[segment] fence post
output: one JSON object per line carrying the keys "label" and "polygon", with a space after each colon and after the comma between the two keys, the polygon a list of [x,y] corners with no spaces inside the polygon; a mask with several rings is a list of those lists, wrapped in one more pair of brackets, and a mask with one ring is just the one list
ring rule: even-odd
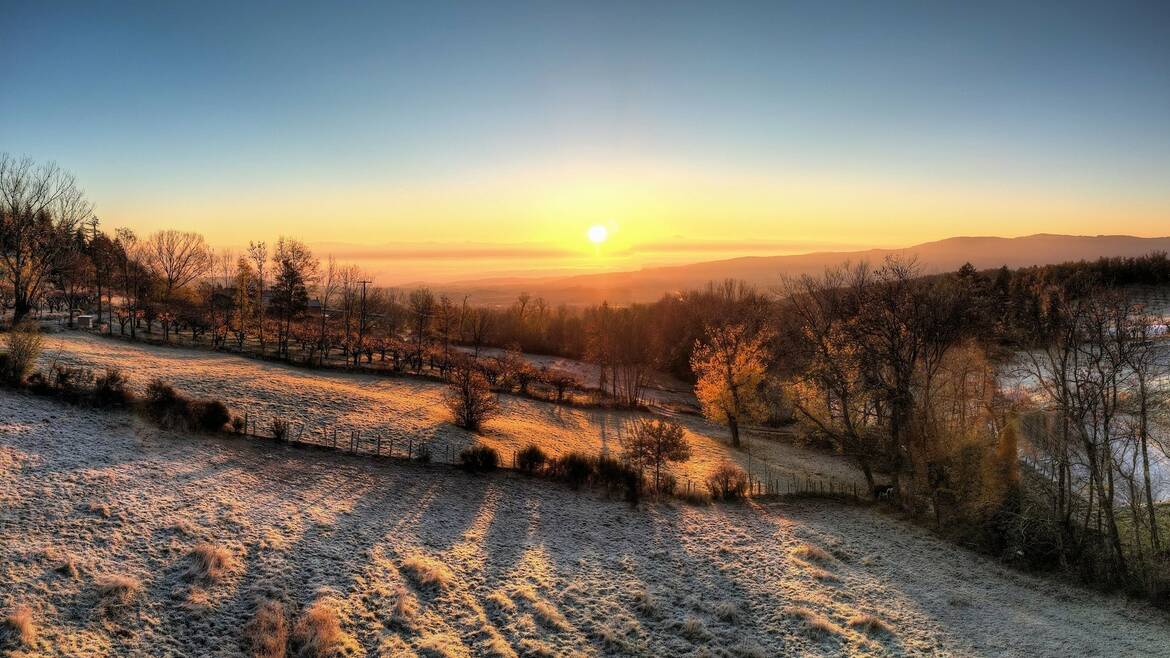
{"label": "fence post", "polygon": [[380,450],[381,442],[382,438],[380,433],[379,433],[376,438],[376,455],[380,457]]}
{"label": "fence post", "polygon": [[412,458],[413,446],[413,441],[412,439],[408,439],[408,460]]}

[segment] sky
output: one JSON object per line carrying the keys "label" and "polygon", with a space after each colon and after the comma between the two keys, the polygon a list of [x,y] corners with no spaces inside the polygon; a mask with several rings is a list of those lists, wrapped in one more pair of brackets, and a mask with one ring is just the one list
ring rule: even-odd
{"label": "sky", "polygon": [[[291,234],[326,252],[366,261],[383,281],[618,269],[725,257],[905,245],[957,235],[1098,234],[1170,235],[1170,3],[1164,2],[572,2],[29,2],[0,0],[0,151],[54,161],[77,175],[106,227],[129,226],[144,234],[166,227],[201,231],[214,245],[232,247]],[[592,226],[605,226],[608,239],[596,245],[585,237]]]}

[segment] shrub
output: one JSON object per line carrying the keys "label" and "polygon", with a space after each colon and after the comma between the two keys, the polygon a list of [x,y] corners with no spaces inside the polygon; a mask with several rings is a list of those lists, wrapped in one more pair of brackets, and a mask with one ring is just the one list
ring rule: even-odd
{"label": "shrub", "polygon": [[594,483],[605,487],[607,494],[611,495],[619,491],[623,491],[628,502],[635,504],[640,500],[643,487],[643,476],[638,470],[627,464],[612,457],[602,455],[595,460],[595,468]]}
{"label": "shrub", "polygon": [[83,368],[73,368],[62,366],[55,366],[52,375],[52,387],[58,395],[70,400],[76,400],[79,392],[92,384],[93,378],[92,372]]}
{"label": "shrub", "polygon": [[242,434],[246,431],[245,423],[245,419],[242,417],[236,416],[231,419],[231,428],[234,433],[238,434]]}
{"label": "shrub", "polygon": [[162,426],[167,428],[190,427],[192,418],[190,401],[177,393],[173,387],[159,379],[154,379],[148,386],[146,392],[146,410],[149,416]]}
{"label": "shrub", "polygon": [[499,460],[498,452],[495,449],[488,446],[471,446],[461,451],[459,455],[459,461],[462,468],[466,471],[471,473],[495,471],[498,466]]}
{"label": "shrub", "polygon": [[269,428],[273,438],[279,441],[283,441],[288,436],[289,428],[289,424],[287,420],[278,417],[272,419]]}
{"label": "shrub", "polygon": [[196,423],[198,428],[203,431],[210,432],[217,432],[221,431],[231,418],[229,411],[223,403],[217,400],[213,400],[199,403],[196,407]]}
{"label": "shrub", "polygon": [[547,457],[543,450],[534,444],[530,444],[517,453],[516,458],[517,468],[523,472],[530,475],[537,473],[542,469],[547,460]]}
{"label": "shrub", "polygon": [[31,322],[22,322],[11,329],[7,335],[7,349],[0,373],[5,383],[15,386],[19,386],[31,371],[41,351],[43,344],[43,339],[37,326]]}
{"label": "shrub", "polygon": [[104,375],[98,377],[95,381],[93,391],[93,401],[95,406],[103,408],[126,406],[131,397],[126,389],[126,381],[120,370],[116,368],[111,368],[106,370]]}
{"label": "shrub", "polygon": [[572,488],[576,489],[585,484],[594,473],[594,460],[587,455],[577,452],[570,452],[554,461],[551,470],[555,477],[568,483]]}
{"label": "shrub", "polygon": [[606,455],[601,455],[594,460],[594,471],[593,480],[594,484],[604,487],[609,494],[625,486],[627,466],[617,459]]}
{"label": "shrub", "polygon": [[712,497],[725,500],[734,500],[744,496],[748,485],[746,473],[739,467],[724,460],[708,477],[706,483]]}
{"label": "shrub", "polygon": [[444,397],[444,403],[453,414],[455,424],[471,431],[478,431],[486,421],[497,414],[499,406],[497,396],[492,392],[487,380],[482,373],[468,365],[461,365],[453,370],[449,382],[449,388]]}

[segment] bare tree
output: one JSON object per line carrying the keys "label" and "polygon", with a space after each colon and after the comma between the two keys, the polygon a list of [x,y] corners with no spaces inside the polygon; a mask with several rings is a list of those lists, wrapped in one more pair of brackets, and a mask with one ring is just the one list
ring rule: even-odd
{"label": "bare tree", "polygon": [[327,328],[328,305],[331,298],[337,291],[341,284],[341,278],[342,270],[338,266],[333,255],[328,255],[324,271],[321,275],[318,288],[321,302],[320,317],[319,345],[320,353],[320,363],[323,365],[326,358],[329,344],[326,333]]}
{"label": "bare tree", "polygon": [[499,405],[498,398],[492,391],[483,374],[473,366],[469,359],[462,359],[451,371],[448,390],[443,401],[451,411],[458,426],[473,431],[480,429],[483,423],[498,413]]}
{"label": "bare tree", "polygon": [[265,306],[264,295],[266,278],[265,273],[265,267],[268,260],[268,250],[265,242],[249,242],[248,256],[253,267],[253,278],[256,289],[256,298],[255,311],[258,318],[258,337],[261,353],[265,352]]}
{"label": "bare tree", "polygon": [[171,323],[173,319],[175,296],[193,281],[209,272],[214,264],[214,257],[203,236],[197,233],[172,230],[164,230],[152,234],[144,244],[144,251],[149,265],[162,283],[163,301],[167,308],[163,323],[164,341],[169,337]]}
{"label": "bare tree", "polygon": [[5,276],[12,287],[15,324],[29,313],[53,267],[74,246],[69,238],[80,224],[92,216],[92,207],[76,184],[75,178],[52,163],[38,165],[30,158],[16,159],[6,153],[0,155],[0,252]]}

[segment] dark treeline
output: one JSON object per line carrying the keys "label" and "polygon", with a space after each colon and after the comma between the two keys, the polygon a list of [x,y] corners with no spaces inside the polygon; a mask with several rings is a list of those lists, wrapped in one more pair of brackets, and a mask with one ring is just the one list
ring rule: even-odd
{"label": "dark treeline", "polygon": [[808,440],[823,443],[857,465],[875,493],[964,543],[1028,567],[1073,570],[1089,581],[1134,589],[1165,600],[1170,575],[1167,511],[1151,471],[1167,448],[1167,363],[1160,351],[1166,324],[1133,293],[1170,283],[1167,254],[980,272],[968,265],[955,272],[925,276],[911,259],[846,265],[815,276],[777,278],[777,290],[764,292],[733,280],[631,306],[554,307],[526,294],[507,307],[483,307],[423,288],[407,291],[374,287],[358,268],[319,258],[295,238],[253,243],[242,253],[215,253],[197,233],[164,230],[144,237],[127,230],[105,233],[71,178],[55,167],[0,157],[0,300],[17,322],[38,311],[60,311],[72,325],[81,311],[104,333],[194,344],[308,364],[379,364],[387,369],[442,377],[453,385],[448,403],[461,423],[473,429],[496,412],[488,388],[561,399],[579,385],[571,374],[534,368],[523,352],[559,355],[593,363],[608,402],[638,406],[655,371],[693,382],[704,415],[727,426],[730,442],[738,447],[741,428],[768,420],[794,420]]}

